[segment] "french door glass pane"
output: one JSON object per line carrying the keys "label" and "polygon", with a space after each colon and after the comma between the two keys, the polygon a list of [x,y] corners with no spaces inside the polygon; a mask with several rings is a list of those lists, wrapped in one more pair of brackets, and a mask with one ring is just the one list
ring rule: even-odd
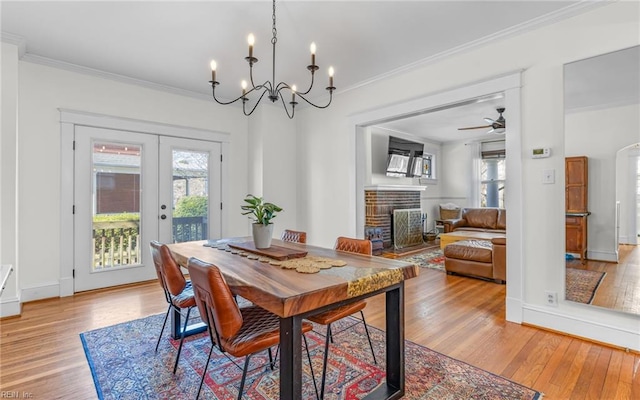
{"label": "french door glass pane", "polygon": [[209,153],[184,150],[172,150],[173,176],[173,207],[172,220],[173,242],[176,243],[188,241],[208,239],[208,218],[209,166]]}
{"label": "french door glass pane", "polygon": [[97,271],[140,264],[141,260],[139,239],[140,235],[141,163],[141,147],[137,145],[102,142],[94,142],[92,154],[93,240],[93,255],[92,270]]}

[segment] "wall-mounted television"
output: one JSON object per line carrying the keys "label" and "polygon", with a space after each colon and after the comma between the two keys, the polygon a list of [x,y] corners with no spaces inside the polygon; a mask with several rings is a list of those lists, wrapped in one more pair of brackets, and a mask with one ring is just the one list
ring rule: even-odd
{"label": "wall-mounted television", "polygon": [[424,144],[411,141],[393,136],[389,136],[387,166],[386,175],[396,177],[421,177],[423,169],[423,158]]}

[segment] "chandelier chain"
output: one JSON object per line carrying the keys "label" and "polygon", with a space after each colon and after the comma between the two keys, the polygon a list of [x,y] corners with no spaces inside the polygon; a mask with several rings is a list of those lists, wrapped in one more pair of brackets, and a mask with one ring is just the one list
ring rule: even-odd
{"label": "chandelier chain", "polygon": [[273,36],[271,42],[271,43],[275,45],[277,41],[277,37],[276,20],[276,7],[275,0],[273,0],[273,5],[272,24],[272,30]]}

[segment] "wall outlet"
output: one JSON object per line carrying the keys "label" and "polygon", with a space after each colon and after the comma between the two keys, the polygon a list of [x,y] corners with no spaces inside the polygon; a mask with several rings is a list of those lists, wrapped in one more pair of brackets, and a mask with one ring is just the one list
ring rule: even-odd
{"label": "wall outlet", "polygon": [[558,303],[557,292],[549,291],[545,291],[546,304],[550,306],[554,306],[557,307]]}

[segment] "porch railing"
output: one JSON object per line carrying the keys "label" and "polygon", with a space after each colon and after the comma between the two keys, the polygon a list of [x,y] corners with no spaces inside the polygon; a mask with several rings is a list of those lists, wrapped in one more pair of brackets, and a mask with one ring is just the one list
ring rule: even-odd
{"label": "porch railing", "polygon": [[202,216],[197,217],[173,217],[173,242],[176,243],[188,241],[202,240],[207,239],[208,235],[207,224],[207,218]]}
{"label": "porch railing", "polygon": [[94,222],[93,227],[93,250],[94,270],[98,270],[110,268],[117,266],[137,264],[141,262],[141,254],[139,228],[139,221],[116,221],[114,222]]}
{"label": "porch railing", "polygon": [[[139,221],[117,221],[113,222],[94,222],[92,246],[93,250],[93,270],[100,270],[120,266],[137,264],[141,263],[141,253],[139,225]],[[207,239],[207,217],[178,217],[173,219],[172,233],[174,243]]]}

